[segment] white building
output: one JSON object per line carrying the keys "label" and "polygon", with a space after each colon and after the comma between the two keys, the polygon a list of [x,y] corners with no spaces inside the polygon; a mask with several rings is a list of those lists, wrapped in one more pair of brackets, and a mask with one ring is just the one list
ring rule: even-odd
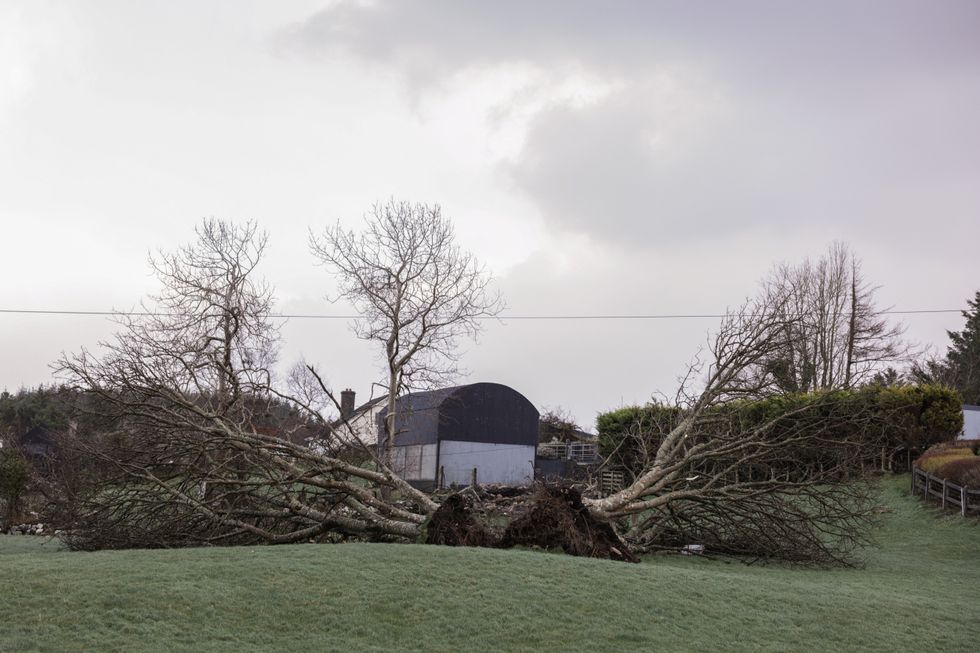
{"label": "white building", "polygon": [[962,405],[963,411],[964,424],[963,431],[960,437],[964,439],[980,439],[980,406],[970,405]]}

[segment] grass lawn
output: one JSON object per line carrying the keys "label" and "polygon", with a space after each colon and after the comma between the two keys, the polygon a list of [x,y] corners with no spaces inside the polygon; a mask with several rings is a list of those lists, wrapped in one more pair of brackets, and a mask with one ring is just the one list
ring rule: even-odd
{"label": "grass lawn", "polygon": [[882,502],[891,508],[878,535],[881,547],[867,551],[864,569],[797,569],[660,555],[635,565],[539,553],[400,545],[325,545],[83,553],[59,551],[56,544],[39,538],[0,536],[0,651],[512,651],[881,651],[980,651],[980,524],[939,514],[907,496],[908,477],[885,480]]}

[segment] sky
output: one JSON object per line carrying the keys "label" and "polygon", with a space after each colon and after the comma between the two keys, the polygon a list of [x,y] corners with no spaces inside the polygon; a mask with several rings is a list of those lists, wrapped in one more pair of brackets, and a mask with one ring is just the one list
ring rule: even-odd
{"label": "sky", "polygon": [[[455,223],[459,243],[485,263],[508,306],[501,321],[487,323],[478,341],[461,343],[462,382],[493,381],[513,386],[542,411],[561,407],[590,429],[597,413],[672,392],[718,320],[709,318],[648,320],[508,320],[506,315],[718,314],[750,297],[773,264],[820,256],[834,239],[846,242],[859,257],[881,307],[899,310],[962,309],[980,286],[980,2],[915,0],[686,2],[561,0],[474,2],[455,0],[141,2],[0,0],[0,310],[128,310],[157,288],[146,256],[188,242],[202,217],[257,221],[271,239],[260,273],[276,288],[278,310],[288,314],[349,314],[350,308],[329,301],[335,282],[309,253],[308,236],[337,221],[356,229],[373,203],[390,198],[438,204]],[[51,365],[62,353],[95,347],[116,328],[106,317],[0,313],[0,389],[51,383]],[[283,328],[282,369],[301,358],[316,364],[334,388],[352,387],[364,399],[381,375],[378,347],[357,339],[346,320],[290,319]],[[945,351],[947,330],[962,328],[959,313],[902,315],[910,341]]]}

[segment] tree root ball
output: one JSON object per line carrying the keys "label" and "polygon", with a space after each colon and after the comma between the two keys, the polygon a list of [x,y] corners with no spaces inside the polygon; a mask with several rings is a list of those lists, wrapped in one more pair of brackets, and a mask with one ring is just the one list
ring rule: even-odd
{"label": "tree root ball", "polygon": [[539,486],[529,510],[508,525],[499,544],[502,549],[518,545],[561,550],[570,555],[634,562],[640,561],[621,540],[611,525],[594,517],[583,504],[580,492],[572,486]]}
{"label": "tree root ball", "polygon": [[523,546],[562,551],[571,555],[634,562],[639,561],[619,537],[611,525],[594,517],[583,504],[580,492],[573,487],[561,485],[553,486],[539,485],[528,501],[524,491],[512,498],[516,516],[506,527],[501,537],[497,537],[482,518],[487,507],[477,495],[457,494],[449,496],[433,514],[427,525],[425,542],[429,544],[507,548]]}
{"label": "tree root ball", "polygon": [[453,494],[448,497],[432,515],[426,528],[426,544],[459,546],[493,547],[496,543],[494,537],[484,525],[475,517],[468,500],[460,494]]}

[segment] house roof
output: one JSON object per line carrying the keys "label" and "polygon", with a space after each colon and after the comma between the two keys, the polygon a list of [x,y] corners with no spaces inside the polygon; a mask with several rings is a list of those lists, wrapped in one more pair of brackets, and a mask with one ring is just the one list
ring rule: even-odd
{"label": "house roof", "polygon": [[[382,395],[368,401],[353,409],[352,413],[347,419],[349,421],[360,416],[387,399],[387,395]],[[343,419],[339,417],[338,418],[330,422],[328,426],[332,429],[335,429],[343,424]]]}

